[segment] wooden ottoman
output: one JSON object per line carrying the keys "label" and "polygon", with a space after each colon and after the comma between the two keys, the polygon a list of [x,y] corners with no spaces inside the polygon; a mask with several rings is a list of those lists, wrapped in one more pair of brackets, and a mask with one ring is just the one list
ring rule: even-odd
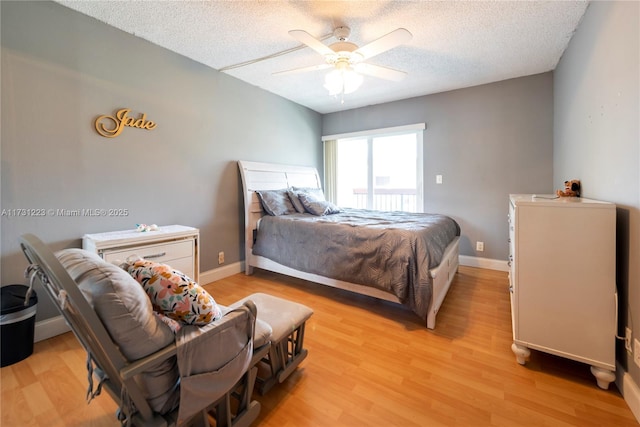
{"label": "wooden ottoman", "polygon": [[264,394],[276,384],[284,381],[306,357],[308,352],[303,348],[304,340],[305,322],[313,314],[313,310],[304,305],[263,293],[255,293],[233,304],[234,306],[241,305],[249,299],[257,306],[257,318],[272,327],[271,346],[267,355],[262,360],[265,369],[259,370],[256,384],[260,393]]}

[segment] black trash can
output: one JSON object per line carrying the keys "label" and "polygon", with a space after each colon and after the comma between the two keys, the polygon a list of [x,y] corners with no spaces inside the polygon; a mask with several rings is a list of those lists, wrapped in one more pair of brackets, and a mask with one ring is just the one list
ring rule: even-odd
{"label": "black trash can", "polygon": [[18,362],[24,359],[33,353],[34,338],[35,318],[37,303],[37,296],[34,290],[25,306],[25,300],[26,294],[29,288],[23,285],[9,285],[0,288],[0,301],[1,305],[0,320],[0,338],[1,366],[4,367]]}

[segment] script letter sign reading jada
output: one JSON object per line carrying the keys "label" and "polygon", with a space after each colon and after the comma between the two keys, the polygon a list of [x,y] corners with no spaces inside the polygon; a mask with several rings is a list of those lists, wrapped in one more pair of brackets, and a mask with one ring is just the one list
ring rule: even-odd
{"label": "script letter sign reading jada", "polygon": [[156,128],[157,124],[154,122],[146,119],[146,114],[142,113],[137,119],[128,115],[132,111],[127,108],[118,110],[115,116],[103,115],[98,117],[95,122],[96,131],[101,135],[108,138],[112,138],[118,136],[122,131],[124,127],[133,127],[141,129],[152,130]]}

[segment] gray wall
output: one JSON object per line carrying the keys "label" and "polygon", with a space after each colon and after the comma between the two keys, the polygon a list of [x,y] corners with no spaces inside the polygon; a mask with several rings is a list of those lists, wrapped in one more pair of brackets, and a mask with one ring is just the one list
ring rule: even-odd
{"label": "gray wall", "polygon": [[[1,284],[24,283],[23,274],[26,264],[16,241],[22,233],[33,232],[54,248],[81,247],[81,236],[86,233],[136,228],[135,223],[182,224],[197,227],[201,232],[201,272],[218,267],[216,253],[225,251],[227,264],[242,260],[244,223],[239,175],[236,160],[240,159],[317,166],[322,165],[321,116],[317,113],[118,30],[52,2],[1,2],[2,84],[1,158],[1,209],[36,208],[50,209],[115,208],[128,209],[128,217],[12,217],[5,215],[1,217]],[[127,106],[158,124],[153,132],[126,127],[120,136],[110,139],[98,135],[92,126],[95,118]],[[58,314],[42,291],[36,319],[41,320]]]}
{"label": "gray wall", "polygon": [[[462,232],[460,254],[493,259],[506,260],[508,255],[506,214],[508,207],[508,193],[550,193],[554,191],[552,183],[553,127],[553,81],[552,72],[469,88],[329,114],[323,116],[322,133],[327,135],[425,122],[426,126],[424,137],[424,211],[449,214],[459,222]],[[485,252],[475,252],[475,241],[484,241]],[[443,174],[443,185],[435,184],[436,174]]]}
{"label": "gray wall", "polygon": [[[583,197],[612,201],[617,204],[617,282],[620,301],[619,334],[624,335],[624,326],[632,327],[634,338],[640,340],[640,135],[639,123],[640,81],[639,52],[640,3],[636,2],[592,2],[554,73],[554,183],[558,186],[566,179],[581,179]],[[617,350],[617,358],[634,380],[635,384],[640,385],[640,371],[620,341]]]}

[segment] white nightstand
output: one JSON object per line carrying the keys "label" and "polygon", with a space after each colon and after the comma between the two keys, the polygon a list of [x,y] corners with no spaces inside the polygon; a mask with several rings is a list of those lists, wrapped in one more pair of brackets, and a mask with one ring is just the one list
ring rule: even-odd
{"label": "white nightstand", "polygon": [[83,235],[83,248],[96,253],[108,262],[125,261],[130,255],[136,255],[146,259],[169,265],[173,268],[182,272],[197,282],[199,278],[199,230],[195,228],[181,225],[160,226],[156,231],[139,232],[135,230],[129,230]]}

